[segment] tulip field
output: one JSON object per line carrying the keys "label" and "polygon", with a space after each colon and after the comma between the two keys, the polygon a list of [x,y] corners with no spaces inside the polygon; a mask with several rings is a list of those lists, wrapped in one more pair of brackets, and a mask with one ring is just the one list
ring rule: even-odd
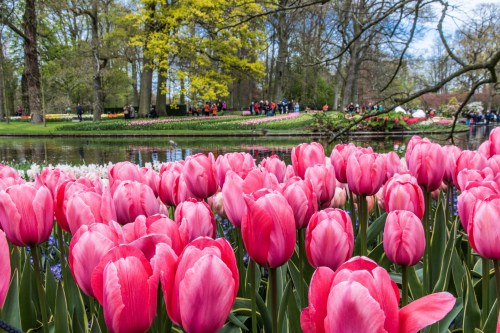
{"label": "tulip field", "polygon": [[392,152],[383,154],[352,144],[338,144],[329,155],[319,143],[304,143],[293,148],[290,166],[275,155],[258,162],[248,153],[230,153],[216,157],[199,153],[180,161],[141,168],[130,162],[119,162],[99,171],[83,166],[47,166],[31,174],[0,163],[0,332],[117,332],[121,333],[162,332],[213,333],[218,332],[263,332],[406,333],[427,332],[500,333],[500,133],[500,127],[495,129],[477,151],[464,150],[452,145],[443,146],[415,135],[408,143],[404,157]]}

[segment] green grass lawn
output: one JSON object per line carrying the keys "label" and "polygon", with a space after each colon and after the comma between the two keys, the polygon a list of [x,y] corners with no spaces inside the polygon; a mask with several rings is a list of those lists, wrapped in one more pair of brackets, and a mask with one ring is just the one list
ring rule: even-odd
{"label": "green grass lawn", "polygon": [[[190,117],[183,119],[177,117],[171,118],[161,118],[157,120],[142,119],[130,121],[119,119],[104,120],[97,122],[87,120],[76,123],[50,120],[44,124],[32,124],[26,121],[0,122],[0,135],[26,135],[67,136],[83,136],[87,135],[98,136],[129,135],[133,136],[166,135],[170,136],[181,135],[245,135],[260,134],[264,132],[271,134],[300,134],[310,133],[314,130],[321,130],[328,122],[335,131],[344,127],[350,122],[340,113],[330,112],[326,114],[301,114],[297,116],[293,115],[285,119],[279,119],[279,116],[270,118],[262,116],[244,116],[221,117],[194,119]],[[418,123],[404,128],[394,128],[395,131],[400,130],[428,132],[443,131],[449,130],[452,126],[432,124],[426,127]],[[459,124],[455,130],[459,131],[468,128]],[[267,122],[258,122],[267,119],[274,120]],[[359,130],[366,130],[366,126],[361,126]],[[251,124],[244,124],[250,120]]]}

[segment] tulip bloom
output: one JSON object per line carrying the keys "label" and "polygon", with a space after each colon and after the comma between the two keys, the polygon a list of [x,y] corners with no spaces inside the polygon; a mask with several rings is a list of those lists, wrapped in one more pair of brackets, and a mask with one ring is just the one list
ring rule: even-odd
{"label": "tulip bloom", "polygon": [[383,246],[386,254],[390,261],[399,265],[408,266],[412,266],[418,263],[424,254],[425,246],[425,238],[423,226],[420,218],[410,211],[398,210],[389,212],[386,221],[383,238]]}
{"label": "tulip bloom", "polygon": [[473,212],[470,214],[467,228],[467,232],[469,236],[469,241],[473,249],[485,259],[500,260],[500,221],[498,217],[500,212],[500,194],[495,195],[492,195],[483,200],[477,200],[474,206]]}
{"label": "tulip bloom", "polygon": [[84,225],[75,232],[71,240],[69,248],[69,254],[68,261],[71,272],[79,288],[88,296],[95,297],[91,285],[92,272],[106,253],[111,249],[123,242],[123,237],[120,232],[120,228],[116,226],[99,223],[95,223],[90,225]]}
{"label": "tulip bloom", "polygon": [[82,224],[88,225],[99,222],[107,224],[110,220],[117,220],[114,204],[108,189],[105,189],[102,194],[97,193],[92,190],[87,189],[74,193],[68,200],[66,206],[66,219],[71,233],[74,234]]}
{"label": "tulip bloom", "polygon": [[160,207],[159,203],[151,188],[145,184],[134,181],[125,180],[120,182],[113,195],[113,200],[116,210],[117,222],[124,224],[133,222],[137,216],[141,215],[150,216],[159,213]]}
{"label": "tulip bloom", "polygon": [[266,190],[261,190],[249,195],[244,195],[246,205],[246,209],[242,221],[242,235],[245,246],[250,257],[256,262],[262,266],[271,268],[275,268],[280,266],[290,259],[294,252],[296,237],[296,232],[293,211],[286,199],[282,194],[276,191]]}
{"label": "tulip bloom", "polygon": [[245,178],[248,173],[255,167],[255,160],[250,154],[246,153],[238,152],[233,153],[228,153],[223,155],[219,155],[215,163],[215,171],[217,179],[217,183],[220,188],[222,188],[224,184],[226,173],[230,170],[238,174],[241,178]]}
{"label": "tulip bloom", "polygon": [[485,179],[485,175],[483,171],[464,169],[458,173],[457,178],[457,183],[456,187],[461,191],[464,191],[469,188],[469,184],[472,183],[481,182]]}
{"label": "tulip bloom", "polygon": [[180,182],[180,178],[184,165],[184,161],[178,162],[170,162],[161,166],[159,176],[160,177],[159,186],[159,198],[165,205],[170,206],[175,206],[184,200],[180,200],[178,195],[179,191],[178,190]]}
{"label": "tulip bloom", "polygon": [[53,227],[54,219],[53,199],[47,187],[42,185],[38,187],[31,183],[9,186],[6,190],[0,192],[0,223],[9,241],[16,246],[31,246],[40,244],[46,241],[49,237]]}
{"label": "tulip bloom", "polygon": [[332,166],[317,165],[307,168],[305,175],[305,179],[308,179],[311,183],[314,191],[321,207],[329,205],[335,194],[336,184],[335,172]]}
{"label": "tulip bloom", "polygon": [[332,199],[331,204],[330,203],[331,208],[341,208],[345,205],[347,198],[347,194],[345,188],[338,186],[337,188],[336,186],[334,198]]}
{"label": "tulip bloom", "polygon": [[296,176],[304,179],[305,173],[308,167],[314,166],[315,164],[325,165],[325,155],[323,146],[320,143],[314,142],[310,144],[304,143],[299,145],[293,148],[291,154],[292,165]]}
{"label": "tulip bloom", "polygon": [[489,137],[490,147],[490,156],[497,155],[495,154],[500,154],[500,128],[495,128],[490,132]]}
{"label": "tulip bloom", "polygon": [[281,183],[285,181],[285,176],[287,167],[285,162],[281,160],[280,159],[277,155],[273,155],[271,156],[266,158],[262,160],[260,166],[276,176],[278,182]]}
{"label": "tulip bloom", "polygon": [[443,177],[443,181],[444,181],[449,184],[449,183],[453,182],[453,175],[455,174],[455,170],[457,165],[456,161],[462,151],[459,147],[452,145],[447,145],[442,147],[445,157],[445,171]]}
{"label": "tulip bloom", "polygon": [[417,182],[416,178],[408,174],[401,175],[397,174],[386,183],[383,189],[383,200],[386,212],[390,212],[396,210],[404,210],[411,211],[421,219],[423,217],[425,209],[425,205],[423,193]]}
{"label": "tulip bloom", "polygon": [[346,168],[347,178],[347,182],[350,190],[356,195],[369,196],[376,194],[382,185],[386,175],[385,160],[383,156],[378,154],[357,152],[352,154],[351,155],[348,160]]}
{"label": "tulip bloom", "polygon": [[382,332],[393,333],[416,333],[422,329],[442,319],[453,307],[456,299],[450,294],[446,292],[431,294],[414,301],[400,310],[398,306],[399,302],[399,291],[397,285],[391,280],[387,271],[366,257],[356,257],[341,265],[336,272],[326,267],[321,267],[316,270],[311,281],[309,291],[309,306],[303,310],[300,319],[303,332],[308,333],[340,332],[345,333],[369,332],[374,333]]}
{"label": "tulip bloom", "polygon": [[[219,331],[223,326],[236,298],[239,286],[239,275],[236,264],[235,254],[230,244],[223,237],[216,240],[208,238],[198,238],[189,244],[179,257],[177,267],[174,274],[163,274],[162,285],[168,314],[173,322],[181,326],[187,333],[214,333]],[[171,279],[167,280],[168,275],[174,275]],[[158,260],[159,265],[162,266],[162,260]]]}
{"label": "tulip bloom", "polygon": [[457,178],[458,173],[464,169],[475,170],[481,170],[487,166],[487,162],[486,158],[477,152],[468,150],[463,150],[456,160],[456,166],[453,175],[453,181],[454,185],[458,188],[459,186]]}
{"label": "tulip bloom", "polygon": [[184,244],[187,244],[198,237],[204,236],[208,237],[215,238],[216,234],[216,227],[214,215],[208,204],[202,201],[198,201],[195,199],[188,199],[177,206],[175,213],[175,221],[179,227],[180,236]]}
{"label": "tulip bloom", "polygon": [[224,185],[222,189],[223,203],[225,213],[229,220],[235,227],[240,228],[241,226],[241,221],[245,207],[245,203],[243,197],[243,192],[242,188],[243,184],[243,179],[235,173],[231,171],[229,171],[226,176]]}
{"label": "tulip bloom", "polygon": [[[457,208],[461,223],[465,232],[467,232],[470,219],[475,205],[478,200],[485,200],[490,196],[499,193],[496,189],[496,185],[491,182],[481,182],[477,184],[472,183],[470,188],[463,190],[457,199]],[[473,185],[478,185],[476,186],[471,186]]]}
{"label": "tulip bloom", "polygon": [[392,151],[386,154],[382,154],[382,156],[384,156],[386,164],[386,176],[384,182],[392,177],[395,173],[400,173],[402,168],[401,165],[401,161],[399,157],[395,152]]}
{"label": "tulip bloom", "polygon": [[51,168],[47,167],[42,170],[39,178],[42,183],[49,189],[53,197],[55,197],[57,192],[57,187],[61,184],[68,179],[72,179],[72,177],[63,171],[58,168]]}
{"label": "tulip bloom", "polygon": [[144,182],[147,185],[153,190],[154,194],[158,197],[159,189],[160,178],[158,173],[153,169],[152,169],[144,167],[140,169],[140,170],[143,176]]}
{"label": "tulip bloom", "polygon": [[339,144],[334,147],[331,154],[330,159],[335,171],[336,179],[343,184],[347,183],[347,177],[346,172],[347,162],[349,157],[352,152],[357,150],[356,146],[351,143],[347,144]]}
{"label": "tulip bloom", "polygon": [[1,229],[0,232],[0,272],[3,272],[0,276],[0,309],[2,309],[4,302],[6,298],[9,287],[11,275],[10,257],[10,253],[9,248],[5,234]]}
{"label": "tulip bloom", "polygon": [[211,196],[217,192],[217,183],[215,175],[214,156],[210,152],[209,156],[202,154],[196,154],[187,158],[183,169],[183,174],[185,178],[186,185],[188,189],[196,198],[203,199]]}
{"label": "tulip bloom", "polygon": [[120,245],[110,250],[101,260],[99,264],[92,273],[92,288],[95,296],[103,308],[105,322],[109,330],[114,333],[134,333],[147,332],[151,326],[156,316],[158,277],[154,275],[152,267],[141,251],[129,245]]}
{"label": "tulip bloom", "polygon": [[318,210],[318,201],[316,195],[310,182],[307,178],[303,180],[298,177],[294,177],[288,180],[282,191],[284,196],[291,207],[293,211],[296,229],[301,229],[306,228],[312,215]]}
{"label": "tulip bloom", "polygon": [[113,195],[115,190],[121,181],[127,180],[132,181],[136,181],[144,184],[144,178],[143,174],[137,165],[127,161],[123,162],[120,162],[113,165],[108,168],[108,176],[110,189]]}
{"label": "tulip bloom", "polygon": [[407,151],[406,159],[411,174],[416,178],[419,185],[423,187],[430,192],[434,191],[440,187],[443,180],[444,173],[445,159],[443,151],[440,145],[432,143],[430,141],[423,139],[415,144],[409,154],[409,156]]}
{"label": "tulip bloom", "polygon": [[329,208],[316,213],[311,217],[308,227],[307,225],[305,247],[307,257],[311,266],[316,267],[325,266],[335,270],[352,256],[354,248],[354,236],[352,224],[350,217],[344,210]]}

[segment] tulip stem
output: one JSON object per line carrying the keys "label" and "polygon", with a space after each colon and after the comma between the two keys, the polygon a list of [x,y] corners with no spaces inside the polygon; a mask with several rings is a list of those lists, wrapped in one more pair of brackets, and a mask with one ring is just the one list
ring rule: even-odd
{"label": "tulip stem", "polygon": [[272,333],[279,333],[278,326],[278,312],[277,291],[278,293],[277,286],[277,273],[278,273],[276,268],[269,268],[269,280],[270,284],[269,286],[271,294],[272,320]]}
{"label": "tulip stem", "polygon": [[[240,280],[244,282],[243,278],[245,277],[244,271],[245,273],[244,260],[244,246],[241,231],[242,230],[238,228],[234,228],[235,232],[237,241],[237,246],[238,246],[236,255],[237,259],[237,264],[240,276]],[[241,296],[246,294],[246,285],[242,283],[241,285],[240,283],[240,290],[238,294],[239,295]]]}
{"label": "tulip stem", "polygon": [[482,258],[482,313],[482,320],[483,326],[486,321],[488,316],[489,310],[489,260],[485,258]]}
{"label": "tulip stem", "polygon": [[351,190],[349,188],[349,199],[351,215],[351,219],[353,227],[353,231],[356,232],[356,216],[354,200],[353,194]]}
{"label": "tulip stem", "polygon": [[359,219],[359,230],[361,245],[361,256],[366,256],[368,255],[367,244],[367,234],[368,222],[367,205],[366,196],[360,194],[359,199],[358,209]]}
{"label": "tulip stem", "polygon": [[450,183],[446,184],[448,185],[446,192],[446,198],[445,215],[447,220],[452,221],[451,208],[452,205],[450,204],[451,192],[452,188]]}
{"label": "tulip stem", "polygon": [[305,308],[307,304],[306,299],[306,290],[304,281],[305,273],[305,262],[306,258],[305,247],[305,229],[300,229],[299,232],[299,252],[300,276],[300,280],[299,284],[300,286],[300,290],[301,308]]}
{"label": "tulip stem", "polygon": [[65,251],[65,246],[62,228],[56,222],[56,229],[58,241],[58,247],[60,252],[60,256],[61,268],[63,277],[63,281],[67,281],[67,273],[66,275],[67,270],[65,268],[67,265],[67,263]]}
{"label": "tulip stem", "polygon": [[250,293],[251,295],[251,317],[252,329],[252,333],[257,333],[257,319],[256,312],[257,314],[256,299],[256,294],[258,291],[258,289],[256,285],[255,272],[255,268],[256,264],[253,260],[249,259],[249,263],[250,277],[251,288],[252,288]]}
{"label": "tulip stem", "polygon": [[402,268],[402,307],[406,306],[408,303],[408,267],[405,265],[403,265]]}
{"label": "tulip stem", "polygon": [[429,220],[430,218],[431,200],[432,200],[431,196],[431,192],[425,189],[424,190],[425,211],[424,214],[423,221],[425,236],[426,245],[424,254],[423,275],[423,287],[425,295],[430,293],[430,277],[431,271],[430,258],[431,260],[430,251],[431,238],[430,231],[430,224]]}
{"label": "tulip stem", "polygon": [[40,259],[38,253],[38,246],[31,246],[31,252],[33,259],[35,276],[37,287],[39,302],[41,312],[42,316],[42,329],[44,333],[48,333],[48,324],[47,305],[45,299],[45,294],[42,279],[40,265]]}
{"label": "tulip stem", "polygon": [[496,282],[496,289],[497,303],[499,311],[499,316],[500,314],[500,261],[498,260],[494,260],[494,266]]}

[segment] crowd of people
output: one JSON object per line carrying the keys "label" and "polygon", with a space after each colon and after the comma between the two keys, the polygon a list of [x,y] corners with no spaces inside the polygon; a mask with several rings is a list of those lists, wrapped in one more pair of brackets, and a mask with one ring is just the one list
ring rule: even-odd
{"label": "crowd of people", "polygon": [[488,110],[483,115],[483,112],[479,110],[475,111],[470,111],[465,113],[466,123],[469,127],[472,124],[484,123],[487,125],[492,121],[500,122],[500,113],[495,110]]}
{"label": "crowd of people", "polygon": [[277,103],[273,101],[269,102],[268,100],[263,101],[263,100],[252,102],[249,107],[249,110],[252,115],[260,115],[273,116],[277,113],[281,114],[285,114],[293,112],[300,112],[300,104],[293,99],[289,101],[285,98],[284,98]]}

